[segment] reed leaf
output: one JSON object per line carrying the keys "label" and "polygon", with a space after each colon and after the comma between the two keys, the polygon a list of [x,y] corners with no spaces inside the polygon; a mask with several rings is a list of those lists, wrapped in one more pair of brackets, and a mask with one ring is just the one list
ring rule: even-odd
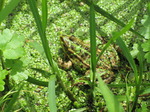
{"label": "reed leaf", "polygon": [[117,43],[121,49],[123,54],[127,59],[134,72],[135,77],[136,81],[136,85],[138,81],[138,73],[136,65],[132,56],[131,55],[129,50],[122,39],[119,37],[118,37],[116,41]]}
{"label": "reed leaf", "polygon": [[[109,111],[112,112],[123,112],[123,108],[122,108],[115,95],[113,95],[113,94],[106,84],[104,83],[100,76],[98,78],[99,86],[98,86],[99,88],[98,89],[102,94],[104,97],[104,98],[106,101],[107,106]],[[120,36],[130,29],[134,21],[134,19],[133,19],[128,23],[130,24],[128,24],[119,32],[115,33],[113,37],[109,40],[102,50],[97,59],[97,63],[99,59],[104,52],[110,45],[110,44],[120,37]]]}
{"label": "reed leaf", "polygon": [[123,29],[119,32],[114,33],[112,38],[108,41],[102,50],[100,54],[99,54],[96,62],[97,62],[101,59],[100,58],[105,51],[110,45],[112,43],[118,38],[122,35],[127,31],[129,30],[132,25],[134,21],[134,19],[133,19],[128,23],[130,24],[128,24],[123,28],[121,28]]}
{"label": "reed leaf", "polygon": [[[99,7],[99,6],[94,4],[95,11],[96,11],[105,17],[116,23],[121,26],[124,27],[126,24],[122,22],[118,19],[114,17],[114,16],[103,9]],[[129,30],[135,34],[141,37],[143,37],[141,34],[131,28]],[[83,2],[87,4],[89,7],[91,5],[90,0],[83,0]]]}
{"label": "reed leaf", "polygon": [[[21,0],[12,0],[4,7],[6,8],[3,8],[0,12],[0,23],[7,17],[18,4],[20,1]],[[3,2],[5,1],[0,1]]]}
{"label": "reed leaf", "polygon": [[48,87],[48,82],[44,81],[41,81],[29,76],[28,75],[28,79],[25,81],[27,81],[33,84],[41,86]]}
{"label": "reed leaf", "polygon": [[109,112],[124,112],[123,108],[120,104],[117,98],[108,87],[104,82],[100,76],[101,75],[97,75],[98,77],[98,86],[97,90],[101,93],[102,93],[103,96],[106,102],[107,107]]}
{"label": "reed leaf", "polygon": [[3,9],[4,3],[5,0],[0,0],[0,11]]}
{"label": "reed leaf", "polygon": [[42,0],[42,24],[44,32],[46,31],[47,21],[47,14],[48,16],[47,7],[47,0]]}
{"label": "reed leaf", "polygon": [[50,109],[51,112],[57,112],[56,102],[55,89],[55,84],[56,76],[55,75],[51,75],[50,78],[48,85],[48,101]]}
{"label": "reed leaf", "polygon": [[34,0],[28,0],[31,10],[35,19],[36,25],[37,23],[38,30],[42,43],[45,53],[49,63],[53,70],[54,73],[53,64],[53,62],[52,57],[48,43],[48,41],[46,37],[45,31],[43,30],[43,26],[41,21],[40,16],[38,12],[38,10],[36,6],[36,1]]}
{"label": "reed leaf", "polygon": [[91,2],[90,9],[90,45],[91,59],[91,67],[93,75],[92,73],[92,78],[93,86],[95,82],[95,78],[96,66],[96,31],[95,16],[94,4],[95,3]]}
{"label": "reed leaf", "polygon": [[[67,89],[62,80],[61,81],[60,72],[56,63],[53,61],[49,46],[47,38],[46,39],[45,29],[43,29],[44,27],[42,26],[47,24],[45,23],[42,24],[42,22],[40,18],[40,16],[38,12],[38,10],[36,6],[36,1],[34,0],[28,0],[29,4],[35,20],[38,30],[38,32],[40,36],[44,50],[44,51],[46,55],[46,57],[51,68],[53,73],[55,74],[59,83],[59,86],[63,89],[65,93],[72,102],[75,102],[76,100],[74,97],[73,93]],[[44,21],[46,22],[47,15],[44,15],[46,16],[42,18],[44,18],[43,21],[44,23]],[[45,14],[47,14],[46,12]]]}

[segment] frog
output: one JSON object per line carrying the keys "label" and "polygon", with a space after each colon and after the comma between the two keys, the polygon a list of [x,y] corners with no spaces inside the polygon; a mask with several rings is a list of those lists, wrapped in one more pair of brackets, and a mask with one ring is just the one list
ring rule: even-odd
{"label": "frog", "polygon": [[[90,43],[88,42],[86,42],[72,35],[68,36],[69,35],[62,35],[64,36],[60,36],[60,43],[65,57],[66,57],[64,61],[67,60],[69,60],[65,63],[71,63],[70,65],[72,66],[69,66],[74,68],[74,69],[82,74],[86,75],[90,73]],[[109,46],[112,48],[107,49],[100,58],[100,59],[97,64],[96,69],[97,73],[103,74],[101,76],[105,81],[106,83],[110,83],[113,78],[114,80],[114,68],[118,68],[117,67],[119,63],[119,58],[115,49],[113,46]],[[99,53],[100,55],[101,50],[105,44],[101,44],[103,45],[98,45],[96,51],[96,56],[98,57]],[[58,65],[62,66],[63,64],[61,63]]]}

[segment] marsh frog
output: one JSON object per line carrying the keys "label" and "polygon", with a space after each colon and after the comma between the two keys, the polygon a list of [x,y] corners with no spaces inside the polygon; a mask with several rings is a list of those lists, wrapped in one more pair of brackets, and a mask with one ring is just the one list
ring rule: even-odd
{"label": "marsh frog", "polygon": [[[72,63],[69,65],[73,66],[74,69],[83,74],[88,74],[90,69],[90,43],[86,42],[84,42],[78,38],[77,38],[74,36],[61,36],[60,39],[61,44],[64,54],[65,57],[67,57],[69,63],[70,62]],[[107,83],[109,83],[109,80],[113,77],[114,77],[113,69],[117,67],[119,62],[119,57],[118,59],[117,53],[113,47],[111,45],[111,48],[110,48],[104,52],[104,53],[101,57],[98,63],[96,69],[97,67],[97,72],[102,74],[102,78],[105,79],[107,79]],[[101,52],[100,47],[104,46],[104,43],[103,45],[98,47],[97,50],[97,57],[100,52]]]}

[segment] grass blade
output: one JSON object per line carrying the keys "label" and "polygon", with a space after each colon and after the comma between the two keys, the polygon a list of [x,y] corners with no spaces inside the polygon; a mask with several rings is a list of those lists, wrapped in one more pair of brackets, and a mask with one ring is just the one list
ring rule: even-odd
{"label": "grass blade", "polygon": [[17,99],[19,96],[19,94],[23,86],[23,84],[21,84],[17,92],[15,93],[14,94],[12,98],[9,103],[8,102],[7,108],[5,108],[4,112],[10,112],[10,111],[17,100]]}
{"label": "grass blade", "polygon": [[59,86],[63,89],[65,93],[72,102],[75,102],[76,100],[72,92],[68,90],[64,84],[61,79],[59,70],[57,64],[53,61],[49,46],[48,41],[46,37],[45,30],[43,30],[43,26],[41,20],[40,21],[40,16],[38,12],[38,10],[36,6],[36,1],[34,0],[28,0],[31,10],[35,19],[35,21],[37,25],[38,31],[41,39],[45,54],[46,54],[46,57],[49,63],[49,65],[50,65],[53,72],[56,76],[59,83]]}
{"label": "grass blade", "polygon": [[4,0],[0,0],[0,12],[3,8],[4,4]]}
{"label": "grass blade", "polygon": [[48,78],[49,78],[50,75],[53,75],[51,73],[45,70],[43,70],[40,68],[30,68],[33,70],[41,74],[43,77]]}
{"label": "grass blade", "polygon": [[47,10],[47,0],[42,0],[42,24],[44,32],[46,31],[47,21],[47,13],[48,15]]}
{"label": "grass blade", "polygon": [[91,66],[93,74],[92,78],[93,86],[94,88],[95,79],[96,65],[96,30],[95,19],[95,15],[94,4],[95,3],[91,2],[90,9],[90,45],[91,59]]}
{"label": "grass blade", "polygon": [[98,79],[98,84],[99,82],[97,90],[101,93],[103,94],[101,95],[103,95],[106,102],[107,107],[109,112],[124,112],[123,108],[120,104],[117,98],[108,87],[103,81],[101,77],[100,76],[99,74]]}
{"label": "grass blade", "polygon": [[93,108],[94,96],[95,83],[96,71],[96,30],[95,15],[94,5],[93,1],[91,1],[90,8],[90,22],[89,20],[90,24],[90,47],[91,61],[90,66],[91,64],[91,68],[90,68],[92,72],[90,75],[91,86],[91,90],[89,94],[88,101],[90,101],[91,104],[89,108],[91,109]]}
{"label": "grass blade", "polygon": [[46,37],[45,30],[44,32],[42,24],[39,13],[38,14],[38,10],[36,6],[36,1],[34,0],[28,0],[30,7],[32,11],[33,15],[35,19],[35,21],[37,25],[39,34],[41,39],[44,50],[49,63],[53,70],[54,73],[53,64],[53,62],[52,57],[48,43],[48,41]]}
{"label": "grass blade", "polygon": [[56,100],[55,89],[55,84],[56,76],[55,75],[51,75],[50,78],[48,85],[48,101],[50,109],[51,112],[57,112],[56,104]]}
{"label": "grass blade", "polygon": [[[97,5],[94,5],[95,11],[96,11],[105,17],[111,20],[119,25],[123,27],[125,26],[125,24],[116,18],[112,15],[101,8]],[[131,28],[129,30],[135,34],[141,37],[143,37],[143,36]],[[91,4],[89,0],[83,0],[89,7]]]}
{"label": "grass blade", "polygon": [[134,73],[136,80],[136,84],[138,81],[138,74],[136,65],[132,56],[131,55],[129,50],[126,46],[123,40],[119,37],[118,38],[116,41],[119,46],[121,49],[124,55],[127,59],[134,72]]}
{"label": "grass blade", "polygon": [[18,4],[20,1],[21,0],[12,0],[8,3],[9,4],[5,6],[5,8],[0,11],[0,23],[7,17]]}
{"label": "grass blade", "polygon": [[120,37],[117,39],[117,43],[121,49],[124,55],[127,59],[134,72],[136,86],[135,95],[134,101],[132,109],[132,112],[134,112],[134,111],[136,107],[135,108],[138,98],[139,91],[140,85],[137,83],[139,82],[138,75],[138,71],[135,63],[132,56],[131,55],[128,48],[126,46],[122,39]]}
{"label": "grass blade", "polygon": [[[112,112],[123,112],[123,109],[117,99],[113,94],[106,84],[104,83],[100,76],[98,78],[99,84],[99,88],[98,90],[103,94],[104,98],[106,101],[107,106],[109,111]],[[130,29],[134,21],[134,19],[133,19],[129,22],[130,23],[126,25],[121,31],[114,34],[114,35],[108,42],[104,47],[99,55],[97,59],[97,63],[99,59],[104,52],[110,45],[112,42],[113,42],[123,34]]]}
{"label": "grass blade", "polygon": [[97,59],[97,63],[100,59],[100,58],[105,51],[110,45],[112,43],[119,37],[123,34],[130,29],[134,21],[134,19],[133,19],[129,22],[130,23],[126,25],[120,32],[114,33],[113,37],[109,40],[102,50]]}
{"label": "grass blade", "polygon": [[41,86],[48,87],[48,82],[44,81],[41,81],[29,76],[28,75],[28,79],[25,81],[27,81],[33,84]]}

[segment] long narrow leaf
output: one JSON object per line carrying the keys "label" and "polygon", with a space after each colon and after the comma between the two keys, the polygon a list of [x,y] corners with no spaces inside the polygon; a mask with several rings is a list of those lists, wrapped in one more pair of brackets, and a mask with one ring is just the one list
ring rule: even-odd
{"label": "long narrow leaf", "polygon": [[102,50],[97,59],[97,63],[99,61],[101,56],[104,52],[110,45],[112,43],[119,37],[123,34],[130,29],[134,21],[134,19],[133,19],[129,22],[130,23],[126,25],[121,31],[114,34],[113,36],[107,43]]}
{"label": "long narrow leaf", "polygon": [[0,0],[0,11],[1,11],[4,5],[4,0]]}
{"label": "long narrow leaf", "polygon": [[116,41],[119,46],[121,49],[124,55],[127,59],[134,72],[136,80],[137,83],[138,81],[138,77],[137,68],[132,56],[131,55],[129,50],[122,39],[119,37]]}
{"label": "long narrow leaf", "polygon": [[[109,87],[117,87],[121,88],[122,87],[126,87],[126,84],[124,83],[122,84],[108,84]],[[143,83],[140,85],[145,86],[150,86],[150,83]],[[127,85],[129,86],[136,86],[138,85],[134,83],[130,83],[130,84]]]}
{"label": "long narrow leaf", "polygon": [[28,75],[28,79],[25,81],[27,81],[33,84],[41,86],[48,87],[48,82],[44,81],[41,81],[29,76]]}
{"label": "long narrow leaf", "polygon": [[10,112],[13,106],[17,100],[18,97],[21,90],[23,86],[23,84],[21,84],[17,92],[15,93],[14,94],[12,98],[5,109],[4,112]]}
{"label": "long narrow leaf", "polygon": [[119,37],[116,41],[117,41],[117,43],[121,49],[124,55],[127,59],[134,72],[134,74],[136,86],[135,94],[134,101],[132,109],[132,112],[135,110],[138,98],[139,91],[140,87],[139,82],[138,71],[136,65],[132,56],[131,55],[129,50],[122,39],[122,38]]}
{"label": "long narrow leaf", "polygon": [[44,57],[42,58],[46,58],[46,57],[43,47],[40,45],[41,44],[36,41],[31,41],[33,42],[29,42],[29,45],[38,51],[41,55],[42,56]]}
{"label": "long narrow leaf", "polygon": [[51,73],[45,70],[43,70],[40,68],[30,68],[33,70],[41,74],[43,77],[48,78],[49,78],[50,75],[53,75]]}
{"label": "long narrow leaf", "polygon": [[[52,57],[48,43],[48,40],[47,40],[45,32],[44,32],[42,24],[39,13],[38,14],[38,10],[36,6],[36,1],[34,0],[28,0],[30,7],[32,11],[33,15],[35,19],[36,25],[37,23],[38,30],[42,43],[45,53],[49,63],[53,70],[53,64]],[[53,71],[54,73],[54,70]]]}
{"label": "long narrow leaf", "polygon": [[[96,11],[105,17],[106,17],[119,25],[123,27],[125,26],[125,24],[116,18],[112,15],[101,8],[97,5],[94,5],[95,11]],[[141,37],[143,37],[143,36],[131,28],[130,27],[130,31],[137,35]],[[90,6],[91,5],[90,0],[83,0],[86,4]]]}
{"label": "long narrow leaf", "polygon": [[50,78],[48,86],[48,99],[50,110],[52,112],[57,112],[56,104],[56,100],[55,89],[55,84],[56,76],[55,75],[51,75]]}
{"label": "long narrow leaf", "polygon": [[46,31],[47,21],[47,13],[48,15],[47,10],[47,0],[42,0],[42,22],[43,30]]}
{"label": "long narrow leaf", "polygon": [[96,32],[95,17],[95,13],[94,6],[93,2],[91,2],[90,9],[90,44],[91,58],[91,65],[93,74],[92,78],[93,86],[95,82],[95,78],[96,66]]}
{"label": "long narrow leaf", "polygon": [[6,5],[4,9],[1,10],[0,15],[0,23],[7,17],[18,4],[20,1],[21,0],[12,0],[7,4],[9,5]]}
{"label": "long narrow leaf", "polygon": [[98,77],[98,82],[99,82],[97,90],[101,93],[103,94],[101,95],[103,95],[106,102],[107,107],[109,112],[124,112],[123,108],[120,104],[117,98],[108,87],[103,81],[99,75]]}
{"label": "long narrow leaf", "polygon": [[[112,112],[123,112],[123,109],[117,99],[113,94],[108,87],[103,81],[99,75],[98,79],[99,83],[99,87],[98,90],[103,94],[104,98],[106,101],[107,106],[109,111]],[[104,52],[110,45],[110,44],[116,40],[118,38],[124,33],[129,30],[132,25],[134,21],[133,18],[129,23],[129,24],[124,27],[120,32],[115,33],[115,34],[108,42],[104,47],[101,52],[97,60],[97,63],[100,57]]]}
{"label": "long narrow leaf", "polygon": [[38,12],[38,10],[36,6],[36,1],[34,0],[28,0],[31,10],[35,19],[36,25],[37,23],[38,30],[42,43],[44,50],[45,53],[48,60],[50,66],[51,66],[53,73],[55,73],[56,76],[59,83],[59,84],[64,91],[68,97],[72,102],[76,101],[76,99],[74,97],[73,93],[68,90],[62,81],[60,77],[60,73],[57,65],[53,60],[52,57],[48,43],[48,41],[46,37],[45,30],[43,30],[43,26],[41,21],[40,16]]}

